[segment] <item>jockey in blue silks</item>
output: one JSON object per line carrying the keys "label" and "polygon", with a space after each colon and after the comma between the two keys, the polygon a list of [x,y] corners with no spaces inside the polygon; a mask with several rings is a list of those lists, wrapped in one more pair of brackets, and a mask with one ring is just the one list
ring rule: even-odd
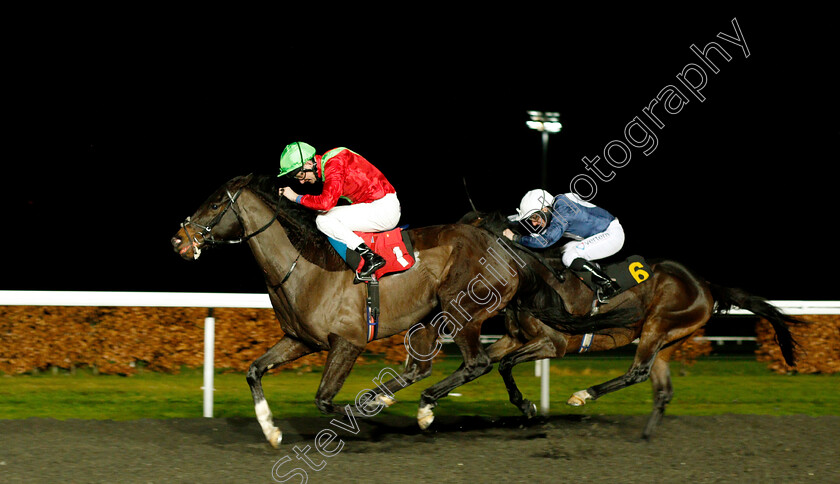
{"label": "jockey in blue silks", "polygon": [[521,202],[516,214],[507,217],[511,221],[519,221],[530,233],[521,237],[508,228],[503,233],[506,237],[526,247],[537,249],[544,249],[552,246],[564,237],[574,239],[563,245],[561,259],[564,265],[576,272],[589,272],[599,288],[597,297],[603,302],[612,297],[619,291],[619,286],[592,261],[599,260],[617,253],[623,246],[625,238],[623,229],[617,218],[604,209],[582,200],[573,193],[568,193],[554,197],[544,190],[536,189],[526,193]]}

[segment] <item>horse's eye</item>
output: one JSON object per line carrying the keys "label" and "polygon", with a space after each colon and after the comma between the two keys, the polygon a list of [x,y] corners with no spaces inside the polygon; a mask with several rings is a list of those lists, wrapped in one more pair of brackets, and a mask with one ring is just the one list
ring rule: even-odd
{"label": "horse's eye", "polygon": [[215,210],[219,208],[219,205],[215,203],[214,203],[212,204],[211,205],[211,209]]}

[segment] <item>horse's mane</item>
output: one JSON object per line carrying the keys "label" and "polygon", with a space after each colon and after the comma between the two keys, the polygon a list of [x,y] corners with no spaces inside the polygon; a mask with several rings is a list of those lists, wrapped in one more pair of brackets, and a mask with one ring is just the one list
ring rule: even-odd
{"label": "horse's mane", "polygon": [[[459,223],[470,224],[488,231],[494,235],[500,236],[505,229],[509,229],[521,235],[526,235],[528,232],[522,229],[521,225],[516,222],[512,222],[499,210],[488,212],[469,212],[460,219]],[[523,246],[516,244],[512,246],[518,250],[525,252],[534,257],[551,258],[559,259],[562,251],[562,244],[558,244],[552,247],[544,249],[533,250]],[[560,267],[554,268],[560,270]]]}
{"label": "horse's mane", "polygon": [[317,229],[315,222],[317,212],[281,197],[278,192],[277,177],[269,175],[253,175],[247,187],[272,209],[276,209],[279,202],[278,220],[285,229],[292,244],[305,259],[327,270],[336,271],[347,269],[347,265],[338,254],[325,235]]}
{"label": "horse's mane", "polygon": [[515,229],[517,227],[510,227],[514,224],[509,221],[506,216],[499,211],[494,211],[490,212],[471,212],[463,217],[461,220],[462,223],[467,223],[475,225],[485,229],[495,234],[500,234],[507,228]]}

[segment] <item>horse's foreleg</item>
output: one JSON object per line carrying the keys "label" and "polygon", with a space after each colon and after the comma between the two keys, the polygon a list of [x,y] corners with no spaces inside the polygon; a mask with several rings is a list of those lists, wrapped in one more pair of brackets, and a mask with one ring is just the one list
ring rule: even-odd
{"label": "horse's foreleg", "polygon": [[488,346],[486,350],[491,360],[491,363],[499,363],[504,357],[524,345],[523,343],[510,335],[503,335],[502,337]]}
{"label": "horse's foreleg", "polygon": [[[354,345],[346,339],[332,332],[329,337],[330,348],[314,403],[322,413],[329,414],[329,413],[347,415],[348,410],[332,403],[334,397],[340,391],[356,360],[364,348]],[[353,411],[352,407],[348,405],[349,412],[354,415],[369,416],[366,414]]]}
{"label": "horse's foreleg", "polygon": [[673,388],[671,383],[669,365],[668,363],[671,347],[660,352],[654,361],[650,374],[650,378],[653,389],[653,409],[643,432],[643,438],[649,439],[652,433],[660,422],[665,411],[666,406],[670,401],[673,395]]}
{"label": "horse's foreleg", "polygon": [[544,334],[534,338],[502,358],[499,364],[499,372],[505,383],[511,403],[518,408],[529,418],[536,416],[536,405],[523,397],[512,374],[512,368],[520,363],[547,358],[556,358],[561,357],[565,354],[566,340],[560,333],[546,327]]}
{"label": "horse's foreleg", "polygon": [[[523,399],[522,395],[515,383],[511,371],[512,367],[504,367],[500,363],[499,370],[509,394],[509,399],[513,405],[519,408],[529,418],[536,414],[536,408],[530,401]],[[493,363],[501,362],[509,355],[523,346],[523,343],[516,338],[510,335],[505,335],[487,348],[488,355]]]}
{"label": "horse's foreleg", "polygon": [[261,382],[263,375],[271,368],[296,359],[314,351],[301,342],[286,336],[251,364],[246,377],[254,400],[256,416],[265,436],[273,447],[278,447],[282,439],[282,433],[279,428],[274,426],[272,414],[266,401]]}
{"label": "horse's foreleg", "polygon": [[[526,335],[519,321],[519,315],[516,311],[506,308],[504,312],[505,318],[505,327],[507,334],[503,335],[501,338],[489,345],[486,349],[492,363],[498,363],[502,358],[523,345],[523,342],[532,338]],[[535,319],[531,318],[526,321],[537,321],[533,328],[538,328],[541,323]]]}
{"label": "horse's foreleg", "polygon": [[[546,358],[562,357],[565,353],[567,342],[565,337],[560,333],[545,325],[540,321],[532,316],[507,309],[505,313],[507,334],[486,349],[493,362],[499,362],[499,372],[502,377],[509,395],[510,402],[519,409],[529,418],[536,416],[536,405],[523,397],[512,374],[512,368],[519,363]],[[523,344],[522,340],[528,341]]]}

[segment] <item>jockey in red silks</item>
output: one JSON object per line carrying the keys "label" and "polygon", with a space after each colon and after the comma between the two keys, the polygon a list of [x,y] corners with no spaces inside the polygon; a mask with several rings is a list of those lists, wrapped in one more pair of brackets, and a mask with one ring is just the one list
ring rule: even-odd
{"label": "jockey in red silks", "polygon": [[[377,270],[386,264],[385,259],[371,250],[354,231],[369,232],[379,232],[394,229],[400,220],[401,209],[395,190],[382,173],[362,156],[346,148],[336,148],[317,156],[315,148],[303,142],[295,142],[286,146],[281,155],[279,177],[293,178],[302,183],[315,183],[318,179],[324,183],[321,195],[298,195],[288,186],[279,189],[280,194],[290,200],[321,213],[315,219],[318,229],[328,236],[339,241],[359,254],[364,262],[357,274],[357,278],[368,278]],[[337,206],[339,198],[345,198],[351,204]]]}

